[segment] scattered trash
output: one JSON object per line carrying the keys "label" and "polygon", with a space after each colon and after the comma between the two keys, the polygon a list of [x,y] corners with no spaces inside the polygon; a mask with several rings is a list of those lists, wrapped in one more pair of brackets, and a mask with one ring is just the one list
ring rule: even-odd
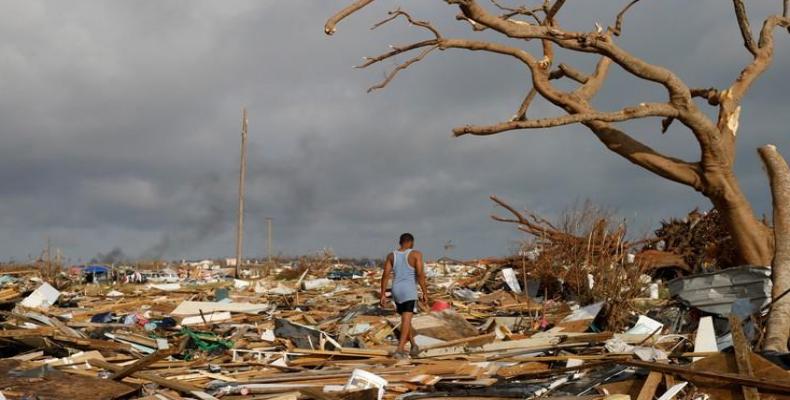
{"label": "scattered trash", "polygon": [[20,302],[20,305],[30,308],[38,308],[45,309],[55,304],[60,296],[60,292],[50,285],[51,284],[45,282],[34,291],[27,297]]}
{"label": "scattered trash", "polygon": [[388,382],[380,376],[361,369],[354,369],[344,388],[345,391],[349,391],[374,388],[378,389],[377,399],[382,400],[384,394],[384,390]]}
{"label": "scattered trash", "polygon": [[[660,276],[639,271],[626,282],[616,264],[610,275],[582,270],[556,277],[552,268],[547,275],[533,275],[520,256],[512,259],[478,261],[464,265],[456,260],[428,264],[434,275],[428,279],[430,304],[420,304],[412,320],[413,335],[408,356],[395,359],[392,354],[401,332],[400,319],[392,306],[379,307],[380,270],[340,266],[336,261],[299,267],[276,265],[259,278],[252,269],[234,280],[215,262],[201,262],[198,271],[171,267],[172,272],[139,274],[160,281],[149,283],[116,277],[93,284],[45,282],[37,276],[16,275],[0,288],[0,303],[6,307],[0,316],[0,362],[0,388],[7,398],[43,398],[66,387],[74,393],[50,398],[154,399],[173,398],[265,398],[273,400],[346,399],[406,400],[428,392],[430,397],[523,398],[570,398],[624,399],[629,398],[697,399],[738,398],[742,387],[755,387],[761,395],[778,397],[790,393],[781,354],[770,356],[780,364],[775,365],[750,350],[760,341],[764,318],[760,313],[770,287],[764,268],[746,267],[694,275],[689,272],[666,285]],[[753,373],[740,369],[736,357],[751,360]],[[653,265],[676,259],[653,251]],[[542,261],[551,251],[544,248],[530,262]],[[725,317],[742,320],[732,332]],[[135,274],[117,266],[110,274]],[[668,288],[673,297],[658,295]],[[633,263],[645,258],[636,252]],[[4,371],[2,363],[15,363]]]}

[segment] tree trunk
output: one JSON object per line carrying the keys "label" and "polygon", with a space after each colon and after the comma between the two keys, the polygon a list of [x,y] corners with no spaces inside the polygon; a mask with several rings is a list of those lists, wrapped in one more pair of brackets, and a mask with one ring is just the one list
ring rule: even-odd
{"label": "tree trunk", "polygon": [[731,235],[736,249],[737,263],[743,265],[766,266],[770,265],[773,257],[773,239],[770,229],[755,216],[749,201],[739,187],[737,179],[732,172],[714,172],[706,175],[707,189],[702,193],[710,199],[716,209],[721,214],[722,219]]}
{"label": "tree trunk", "polygon": [[768,319],[764,350],[784,353],[788,352],[788,340],[790,336],[790,294],[780,299],[777,298],[790,289],[790,170],[786,162],[773,145],[766,145],[759,148],[759,153],[765,165],[769,176],[773,203],[773,218],[775,242],[775,252],[772,267],[772,279],[773,283],[772,296],[774,300]]}

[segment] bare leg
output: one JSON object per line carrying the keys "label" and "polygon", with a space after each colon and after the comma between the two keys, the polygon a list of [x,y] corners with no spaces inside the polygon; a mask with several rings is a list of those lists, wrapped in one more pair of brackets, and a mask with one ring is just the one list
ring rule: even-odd
{"label": "bare leg", "polygon": [[405,352],[405,348],[406,344],[410,341],[411,333],[411,321],[413,316],[413,312],[403,312],[401,315],[402,320],[400,330],[400,337],[398,349],[399,352]]}

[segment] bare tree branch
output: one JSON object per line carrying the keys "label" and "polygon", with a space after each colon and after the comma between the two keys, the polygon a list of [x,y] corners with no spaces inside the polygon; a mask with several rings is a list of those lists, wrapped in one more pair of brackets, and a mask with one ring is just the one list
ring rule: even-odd
{"label": "bare tree branch", "polygon": [[743,69],[739,76],[730,88],[726,91],[721,93],[722,101],[726,98],[731,98],[735,103],[739,103],[743,96],[752,84],[770,65],[772,61],[774,52],[773,31],[777,26],[784,27],[790,26],[790,18],[775,16],[770,16],[764,22],[760,33],[757,52],[753,61]]}
{"label": "bare tree branch", "polygon": [[596,70],[593,74],[575,93],[581,97],[581,98],[589,100],[601,89],[608,73],[609,67],[612,60],[605,56],[601,56],[596,66]]}
{"label": "bare tree branch", "polygon": [[744,45],[749,52],[756,56],[757,54],[757,48],[752,35],[749,21],[743,0],[733,0],[734,9],[739,27],[744,41]]}
{"label": "bare tree branch", "polygon": [[588,81],[590,77],[579,71],[573,67],[567,64],[561,63],[558,67],[563,73],[566,76],[570,78],[579,83],[584,84]]}
{"label": "bare tree branch", "polygon": [[[696,165],[661,154],[605,122],[592,120],[581,123],[589,127],[595,133],[597,138],[610,150],[632,162],[662,177],[699,189],[701,188],[701,181],[699,169]],[[579,97],[561,93],[548,83],[548,73],[537,65],[535,58],[523,49],[487,42],[459,39],[442,39],[440,48],[457,48],[475,51],[484,51],[506,55],[516,58],[526,64],[532,73],[533,83],[536,89],[543,97],[572,114],[596,112],[585,103],[578,103]],[[697,137],[700,141],[705,138]]]}
{"label": "bare tree branch", "polygon": [[400,71],[404,70],[413,64],[423,59],[432,51],[438,48],[437,44],[427,48],[426,48],[416,56],[410,59],[405,62],[400,64],[387,74],[384,80],[377,84],[368,88],[367,92],[369,93],[375,90],[383,88],[387,86],[395,77]]}
{"label": "bare tree branch", "polygon": [[[398,47],[392,47],[391,51],[365,60],[362,68],[413,50],[422,50],[418,55],[399,65],[371,90],[386,86],[399,72],[424,58],[435,49],[443,50],[453,48],[510,56],[522,62],[529,71],[533,87],[529,90],[511,121],[489,126],[469,126],[453,130],[456,135],[488,135],[515,129],[532,129],[580,123],[587,127],[608,150],[645,169],[669,180],[690,186],[704,195],[721,211],[734,238],[741,262],[762,265],[770,262],[771,241],[765,241],[764,228],[756,218],[733,173],[736,134],[742,99],[755,80],[772,64],[774,50],[773,32],[776,27],[790,28],[790,0],[783,0],[782,15],[769,16],[764,22],[756,43],[752,33],[743,0],[732,0],[745,47],[755,56],[729,88],[720,91],[714,88],[689,88],[677,74],[662,66],[649,63],[620,47],[613,39],[622,33],[625,15],[639,0],[630,0],[617,15],[613,26],[605,30],[596,23],[598,29],[585,32],[563,30],[554,19],[567,0],[543,0],[541,8],[512,7],[503,5],[497,0],[488,0],[505,15],[492,14],[476,0],[443,0],[448,4],[457,6],[461,13],[457,18],[470,23],[475,31],[488,30],[495,31],[511,39],[540,40],[543,47],[543,58],[539,59],[522,47],[505,45],[488,41],[443,38],[428,22],[416,21],[398,10],[377,27],[402,15],[412,24],[432,32],[435,38]],[[642,105],[612,112],[601,112],[594,108],[590,101],[602,87],[613,62],[635,77],[661,85],[667,92],[667,102]],[[617,127],[615,123],[645,117],[660,117],[662,133],[676,120],[689,129],[699,144],[701,160],[693,163],[661,154]],[[552,71],[555,54],[554,45],[576,53],[596,54],[600,57],[594,73],[587,75],[563,63]],[[527,111],[537,95],[563,110],[567,115],[532,120],[527,118]],[[331,35],[336,23],[373,1],[357,0],[327,21],[325,31]],[[705,99],[711,105],[719,107],[718,119],[714,121],[700,110],[696,98]],[[571,92],[561,90],[551,82],[566,77],[581,85]],[[521,15],[531,17],[534,21],[516,18]]]}
{"label": "bare tree branch", "polygon": [[395,19],[399,16],[403,16],[411,25],[417,26],[425,29],[431,32],[437,39],[441,38],[439,31],[426,21],[414,20],[411,15],[399,9],[388,12],[390,16],[372,26],[371,31]]}
{"label": "bare tree branch", "polygon": [[387,59],[397,55],[403,53],[419,48],[422,48],[428,46],[433,46],[438,44],[438,41],[434,39],[413,43],[408,45],[402,46],[391,46],[392,50],[391,51],[377,56],[371,57],[364,57],[365,62],[360,65],[354,67],[356,68],[365,68],[371,65]]}
{"label": "bare tree branch", "polygon": [[609,27],[609,29],[615,36],[620,36],[622,30],[622,26],[625,13],[636,3],[641,0],[633,0],[617,14],[615,25],[614,27]]}
{"label": "bare tree branch", "polygon": [[526,115],[529,107],[531,103],[537,94],[537,91],[533,86],[530,90],[521,104],[515,115],[511,119],[511,121],[522,121],[526,120]]}
{"label": "bare tree branch", "polygon": [[543,23],[538,16],[537,12],[545,10],[541,7],[536,7],[531,9],[524,6],[521,6],[517,8],[509,7],[502,5],[499,1],[495,0],[490,0],[495,6],[506,13],[501,16],[504,19],[508,19],[514,16],[519,15],[525,15],[531,17],[535,20],[538,25]]}
{"label": "bare tree branch", "polygon": [[561,231],[555,227],[548,221],[533,214],[526,216],[502,200],[495,196],[489,196],[492,201],[512,214],[516,218],[506,218],[495,215],[492,215],[491,218],[497,221],[511,223],[519,225],[519,229],[538,237],[546,237],[552,240],[572,240],[577,238]]}
{"label": "bare tree branch", "polygon": [[375,0],[357,0],[334,15],[329,18],[325,24],[324,30],[327,35],[331,35],[335,33],[336,29],[336,25],[345,18],[373,2]]}
{"label": "bare tree branch", "polygon": [[551,7],[547,12],[547,18],[546,16],[547,21],[551,21],[556,15],[564,4],[566,0],[555,0],[554,4]]}
{"label": "bare tree branch", "polygon": [[667,179],[693,188],[698,191],[703,190],[702,172],[699,163],[692,163],[662,154],[648,146],[640,142],[621,130],[614,127],[609,123],[597,121],[583,123],[592,130],[600,141],[610,150],[636,165]]}
{"label": "bare tree branch", "polygon": [[719,91],[715,88],[692,88],[691,93],[692,97],[698,97],[706,99],[710,105],[715,106],[719,104]]}
{"label": "bare tree branch", "polygon": [[551,26],[539,26],[502,19],[489,13],[474,0],[445,0],[451,4],[457,4],[464,15],[472,20],[513,38],[530,39],[548,39],[564,48],[584,52],[593,52],[607,56],[629,72],[640,78],[656,82],[666,87],[670,94],[672,101],[683,107],[692,104],[688,88],[678,76],[667,69],[663,67],[647,63],[643,60],[634,56],[621,48],[608,39],[606,33],[589,32],[585,33],[564,31]]}
{"label": "bare tree branch", "polygon": [[533,129],[553,127],[591,121],[618,122],[640,118],[661,116],[666,117],[674,117],[678,115],[678,111],[670,105],[663,103],[643,103],[638,106],[625,108],[615,112],[596,112],[573,114],[550,118],[527,120],[510,121],[488,126],[475,126],[469,125],[453,129],[455,137],[466,135],[486,136],[517,129]]}

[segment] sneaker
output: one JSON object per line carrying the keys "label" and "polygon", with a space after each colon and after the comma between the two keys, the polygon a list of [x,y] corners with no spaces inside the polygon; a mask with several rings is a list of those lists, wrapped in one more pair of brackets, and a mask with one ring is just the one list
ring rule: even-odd
{"label": "sneaker", "polygon": [[392,356],[393,358],[401,360],[410,358],[408,354],[404,351],[397,351],[392,354]]}

